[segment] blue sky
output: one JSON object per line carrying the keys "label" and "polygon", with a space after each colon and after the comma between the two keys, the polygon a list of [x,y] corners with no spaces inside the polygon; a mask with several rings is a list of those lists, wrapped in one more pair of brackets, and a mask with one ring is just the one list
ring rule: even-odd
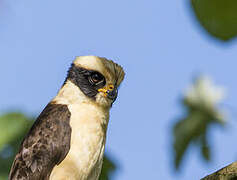
{"label": "blue sky", "polygon": [[[85,1],[79,0],[52,0],[30,1],[0,0],[0,77],[1,83],[0,100],[0,111],[5,112],[9,110],[20,110],[31,115],[38,115],[44,107],[56,94],[63,82],[70,65],[75,56],[86,55],[94,55],[106,57],[115,61],[123,66],[126,72],[126,78],[120,89],[118,98],[111,111],[106,150],[118,163],[120,168],[114,176],[114,180],[149,179],[174,179],[187,180],[200,178],[215,170],[236,160],[237,152],[234,148],[233,143],[237,137],[236,126],[237,115],[233,113],[237,108],[236,62],[237,48],[236,41],[223,45],[219,42],[208,37],[204,30],[199,27],[189,8],[188,0],[175,1],[169,0],[164,1],[158,0],[121,0],[117,1],[105,0],[96,1],[90,0]],[[172,125],[183,114],[179,101],[186,87],[192,82],[192,78],[199,73],[208,74],[217,84],[224,86],[227,90],[227,97],[223,103],[224,108],[232,107],[228,117],[229,123],[225,129],[213,127],[209,135],[213,150],[213,161],[207,164],[201,159],[198,150],[192,147],[185,158],[183,167],[180,173],[175,173],[172,164],[172,153],[171,149],[172,141]]]}

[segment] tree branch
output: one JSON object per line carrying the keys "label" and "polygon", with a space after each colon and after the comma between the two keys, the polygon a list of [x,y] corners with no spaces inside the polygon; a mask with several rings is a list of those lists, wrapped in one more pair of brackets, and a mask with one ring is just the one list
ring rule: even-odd
{"label": "tree branch", "polygon": [[202,180],[237,180],[237,161],[233,163],[215,172],[214,173],[207,176],[201,179]]}

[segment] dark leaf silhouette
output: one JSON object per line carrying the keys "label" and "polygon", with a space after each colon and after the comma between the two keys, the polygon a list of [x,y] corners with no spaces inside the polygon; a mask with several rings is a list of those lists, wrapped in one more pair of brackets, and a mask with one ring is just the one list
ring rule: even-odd
{"label": "dark leaf silhouette", "polygon": [[102,165],[102,170],[99,180],[107,180],[111,179],[110,177],[112,173],[116,170],[116,166],[114,162],[106,155],[104,157],[103,167]]}
{"label": "dark leaf silhouette", "polygon": [[200,23],[205,29],[208,32],[213,36],[221,40],[226,41],[227,41],[236,37],[237,33],[237,1],[235,0],[191,0],[192,5],[192,9],[194,10],[196,16]]}

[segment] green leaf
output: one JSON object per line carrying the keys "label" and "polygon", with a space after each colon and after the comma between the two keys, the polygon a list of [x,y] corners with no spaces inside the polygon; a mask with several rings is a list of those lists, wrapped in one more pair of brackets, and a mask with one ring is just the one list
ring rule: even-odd
{"label": "green leaf", "polygon": [[26,117],[23,113],[17,113],[13,112],[15,113],[8,113],[1,116],[0,117],[0,180],[7,180],[7,177],[9,173],[11,165],[14,159],[15,155],[18,151],[19,146],[22,140],[26,133],[34,122],[31,118]]}
{"label": "green leaf", "polygon": [[212,111],[211,109],[207,109],[202,106],[195,106],[186,102],[186,98],[183,101],[184,108],[187,109],[187,113],[184,118],[181,118],[175,125],[173,129],[174,145],[173,143],[174,150],[175,162],[175,169],[179,169],[181,163],[185,153],[191,144],[193,144],[200,148],[201,153],[204,159],[206,160],[210,160],[210,150],[206,135],[209,128],[212,124],[219,124],[224,125],[219,121],[217,119],[216,112]]}
{"label": "green leaf", "polygon": [[30,123],[29,118],[28,118],[24,115],[20,113],[9,113],[2,116],[0,116],[0,150],[2,149],[4,145],[12,142],[13,141],[28,129]]}
{"label": "green leaf", "polygon": [[193,9],[196,16],[200,23],[206,30],[208,32],[213,36],[221,40],[226,41],[227,41],[236,37],[237,33],[237,1],[235,0],[193,0],[191,1],[192,5],[192,9]]}
{"label": "green leaf", "polygon": [[8,175],[7,174],[3,175],[5,174],[1,175],[0,176],[0,180],[7,180],[8,179]]}

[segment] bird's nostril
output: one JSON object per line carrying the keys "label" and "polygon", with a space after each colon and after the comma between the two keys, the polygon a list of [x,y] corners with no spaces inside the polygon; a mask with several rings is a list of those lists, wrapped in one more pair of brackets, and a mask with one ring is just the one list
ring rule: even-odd
{"label": "bird's nostril", "polygon": [[112,86],[111,84],[109,87],[109,90],[113,90],[114,88],[113,84]]}

